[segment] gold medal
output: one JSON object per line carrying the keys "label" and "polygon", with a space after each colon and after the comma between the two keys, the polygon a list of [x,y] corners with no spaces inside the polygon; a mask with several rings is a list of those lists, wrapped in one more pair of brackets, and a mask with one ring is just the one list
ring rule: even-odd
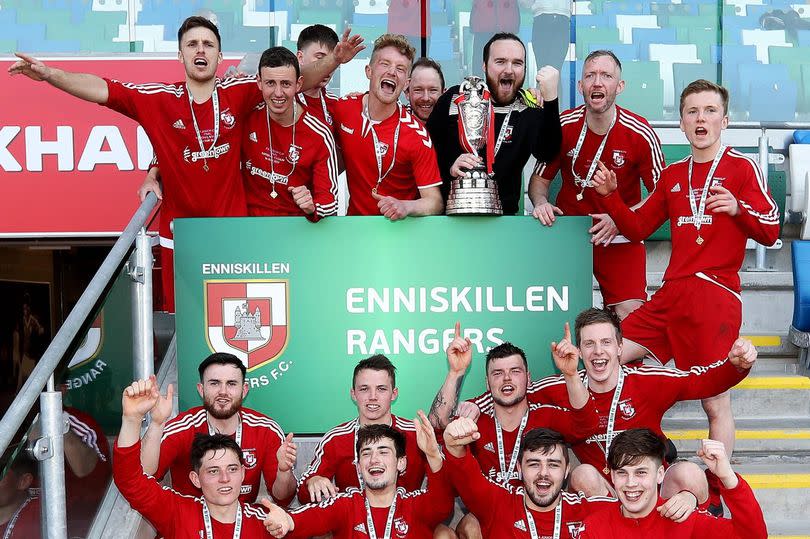
{"label": "gold medal", "polygon": [[576,196],[577,201],[582,201],[584,197],[584,196],[583,192],[578,192]]}
{"label": "gold medal", "polygon": [[610,471],[608,466],[606,465],[603,469],[604,474],[607,475],[608,475]]}
{"label": "gold medal", "polygon": [[271,198],[275,199],[278,195],[276,191],[274,189],[270,194]]}
{"label": "gold medal", "polygon": [[204,164],[203,169],[206,172],[210,171],[209,170],[209,168],[207,164],[207,160]]}
{"label": "gold medal", "polygon": [[696,243],[699,245],[702,245],[704,241],[704,240],[699,234],[696,239]]}

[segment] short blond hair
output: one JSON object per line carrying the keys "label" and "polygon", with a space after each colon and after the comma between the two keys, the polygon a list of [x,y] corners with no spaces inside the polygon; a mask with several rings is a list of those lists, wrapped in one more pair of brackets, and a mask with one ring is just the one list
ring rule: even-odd
{"label": "short blond hair", "polygon": [[401,54],[408,58],[409,62],[412,64],[415,57],[415,49],[410,43],[404,35],[387,33],[377,38],[374,42],[371,58],[372,63],[376,53],[383,48],[393,47]]}

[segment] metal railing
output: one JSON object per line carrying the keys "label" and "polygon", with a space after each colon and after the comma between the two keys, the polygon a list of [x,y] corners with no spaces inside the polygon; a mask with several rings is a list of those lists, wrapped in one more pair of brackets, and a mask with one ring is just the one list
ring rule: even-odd
{"label": "metal railing", "polygon": [[155,194],[150,192],[136,211],[74,307],[39,360],[0,422],[0,454],[5,452],[38,399],[40,403],[41,438],[33,445],[33,457],[39,461],[42,492],[42,536],[51,539],[67,539],[63,435],[67,431],[62,412],[62,395],[54,388],[54,373],[87,322],[111,281],[116,277],[122,264],[135,245],[135,256],[128,264],[133,278],[132,293],[135,300],[133,322],[137,343],[149,342],[149,346],[135,345],[133,352],[134,370],[137,376],[147,376],[154,371],[151,342],[152,328],[152,292],[151,287],[152,260],[150,239],[145,227],[158,202]]}

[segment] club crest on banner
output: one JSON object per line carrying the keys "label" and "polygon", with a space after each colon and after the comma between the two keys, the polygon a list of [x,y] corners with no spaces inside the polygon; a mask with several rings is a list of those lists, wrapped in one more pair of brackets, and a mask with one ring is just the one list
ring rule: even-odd
{"label": "club crest on banner", "polygon": [[85,337],[71,359],[67,369],[72,369],[78,367],[97,356],[100,352],[103,346],[103,331],[104,327],[103,320],[103,311],[101,311],[93,322]]}
{"label": "club crest on banner", "polygon": [[241,360],[249,371],[266,364],[278,358],[286,347],[288,339],[289,289],[287,280],[257,280],[229,281],[205,281],[206,311],[206,333],[209,346],[212,351],[232,353]]}

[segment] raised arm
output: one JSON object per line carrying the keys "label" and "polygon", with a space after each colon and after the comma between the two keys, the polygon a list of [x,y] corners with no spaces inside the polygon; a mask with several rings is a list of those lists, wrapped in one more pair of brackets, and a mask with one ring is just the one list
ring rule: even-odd
{"label": "raised arm", "polygon": [[570,324],[566,322],[564,328],[564,334],[563,338],[559,343],[555,342],[551,342],[551,350],[555,365],[561,372],[565,380],[569,400],[572,408],[577,409],[582,409],[589,401],[589,394],[580,377],[577,369],[579,360],[579,352],[572,342],[571,337]]}
{"label": "raised arm", "polygon": [[359,35],[350,36],[350,28],[346,27],[339,41],[331,53],[316,61],[301,67],[301,74],[303,77],[303,83],[301,91],[306,91],[315,87],[325,78],[331,75],[341,64],[346,63],[353,59],[359,52],[365,49],[363,42],[363,37]]}
{"label": "raised arm", "polygon": [[429,412],[429,419],[434,428],[444,430],[447,426],[455,412],[457,406],[464,377],[472,359],[471,339],[462,337],[460,324],[458,321],[455,326],[455,335],[446,352],[449,366],[449,370],[444,382],[435,397]]}
{"label": "raised arm", "polygon": [[60,69],[48,66],[43,62],[33,57],[23,53],[18,52],[14,54],[20,59],[8,68],[8,73],[13,76],[18,75],[24,75],[35,81],[45,81],[55,87],[83,100],[105,105],[109,96],[107,83],[101,78],[96,75],[70,72]]}

